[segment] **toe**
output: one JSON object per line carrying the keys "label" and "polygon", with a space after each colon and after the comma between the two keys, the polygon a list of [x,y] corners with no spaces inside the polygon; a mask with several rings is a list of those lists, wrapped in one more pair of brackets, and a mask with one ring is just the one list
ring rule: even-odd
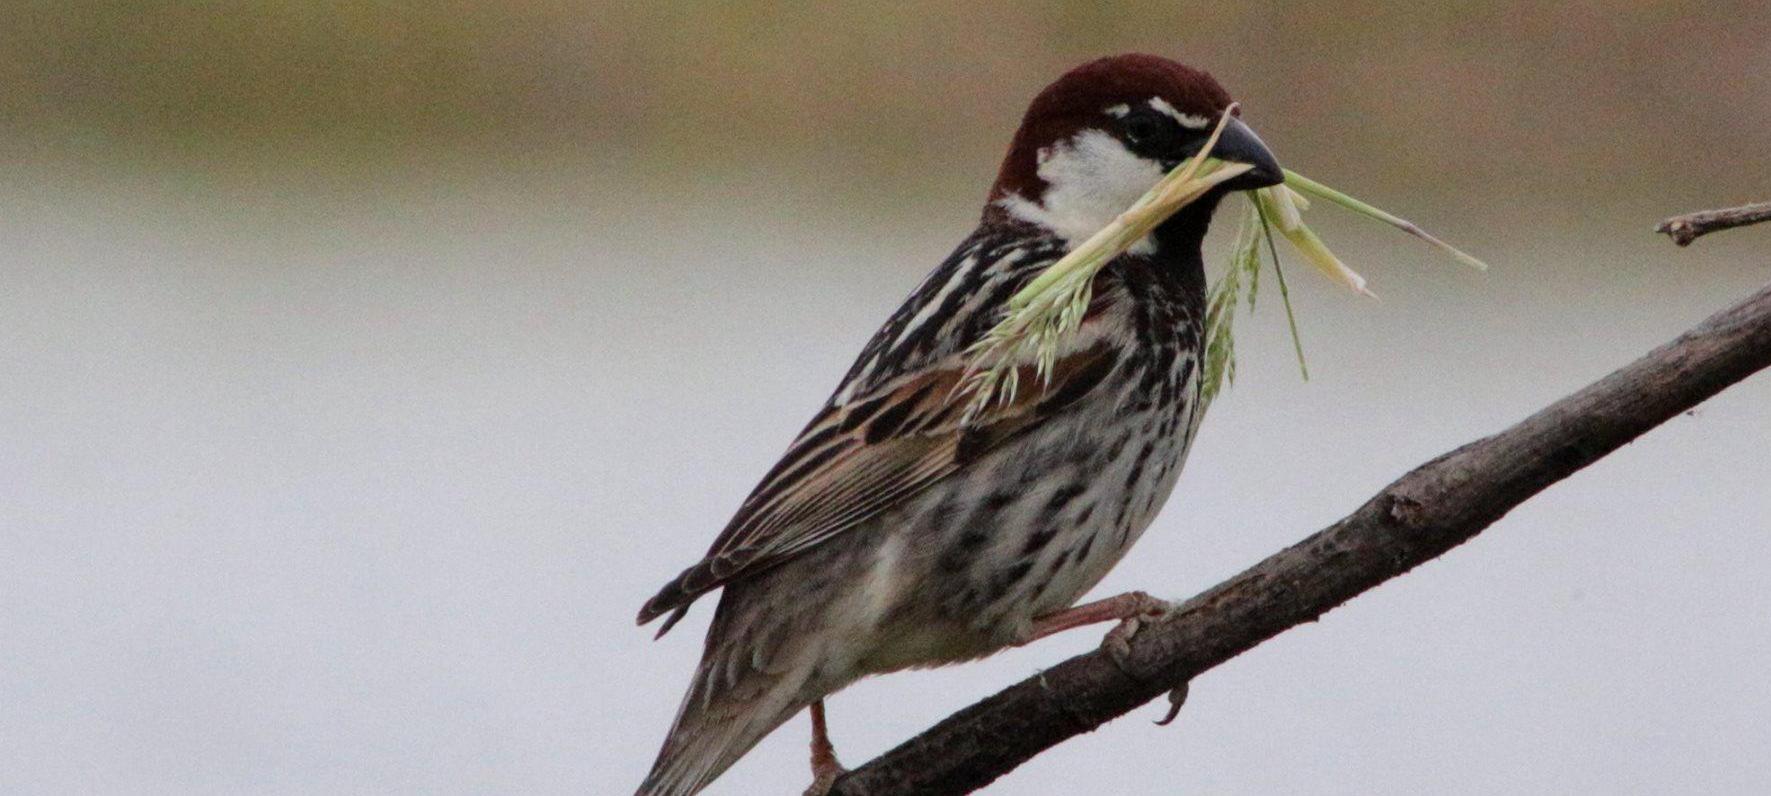
{"label": "toe", "polygon": [[813,783],[803,792],[803,796],[826,796],[838,778],[848,771],[838,765],[815,772]]}
{"label": "toe", "polygon": [[1187,699],[1190,688],[1190,682],[1183,682],[1169,692],[1168,697],[1170,707],[1164,718],[1155,722],[1159,726],[1166,726],[1174,721]]}
{"label": "toe", "polygon": [[1178,603],[1172,602],[1154,597],[1146,593],[1138,592],[1139,600],[1140,615],[1150,619],[1161,620],[1167,618],[1177,611],[1179,607]]}
{"label": "toe", "polygon": [[1117,663],[1124,664],[1129,657],[1131,652],[1130,643],[1142,626],[1142,621],[1134,616],[1123,620],[1117,625],[1106,633],[1102,641],[1102,648]]}

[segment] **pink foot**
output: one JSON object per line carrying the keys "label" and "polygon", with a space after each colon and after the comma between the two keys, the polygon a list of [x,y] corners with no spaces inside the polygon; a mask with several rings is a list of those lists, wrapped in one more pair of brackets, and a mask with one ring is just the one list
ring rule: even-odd
{"label": "pink foot", "polygon": [[811,745],[811,767],[814,779],[812,783],[804,792],[804,796],[825,796],[839,777],[848,772],[836,758],[833,746],[829,739],[822,700],[811,703],[810,709],[813,727]]}
{"label": "pink foot", "polygon": [[1130,653],[1130,641],[1146,622],[1161,621],[1175,610],[1175,605],[1140,591],[1134,591],[1077,606],[1036,618],[1027,639],[1023,641],[1023,645],[1069,629],[1107,621],[1119,621],[1117,625],[1106,634],[1101,646],[1117,659],[1122,660]]}

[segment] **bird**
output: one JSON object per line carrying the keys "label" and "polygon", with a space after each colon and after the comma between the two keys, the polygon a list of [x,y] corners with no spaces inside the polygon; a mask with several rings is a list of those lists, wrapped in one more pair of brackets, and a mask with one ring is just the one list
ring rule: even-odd
{"label": "bird", "polygon": [[[640,625],[665,616],[661,638],[703,594],[721,591],[692,680],[638,796],[688,796],[703,789],[769,733],[802,711],[811,712],[813,793],[822,793],[843,773],[828,736],[822,700],[864,676],[970,661],[1083,624],[1118,621],[1103,643],[1122,649],[1133,632],[1172,607],[1140,591],[1075,605],[1125,554],[1168,500],[1203,415],[1202,382],[1206,280],[1201,250],[1214,210],[1227,194],[1280,184],[1280,164],[1212,75],[1162,56],[1136,53],[1102,57],[1068,70],[1034,97],[1009,145],[974,231],[917,286],[867,343],[831,396],[744,501],[702,559],[663,586],[640,610]],[[1176,213],[1100,271],[1081,325],[1062,341],[1046,380],[1036,379],[1033,361],[1015,362],[1023,388],[970,414],[963,396],[973,347],[1003,318],[1009,298],[1028,281],[1117,217],[1174,168],[1199,151],[1228,112],[1212,156],[1251,167]]]}

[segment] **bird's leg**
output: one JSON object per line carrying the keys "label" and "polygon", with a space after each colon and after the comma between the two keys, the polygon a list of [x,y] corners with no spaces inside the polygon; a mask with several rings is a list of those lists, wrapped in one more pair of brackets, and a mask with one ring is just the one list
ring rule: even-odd
{"label": "bird's leg", "polygon": [[1134,591],[1077,606],[1035,618],[1030,632],[1023,645],[1063,631],[1095,623],[1116,620],[1120,623],[1107,633],[1102,642],[1103,649],[1122,661],[1129,653],[1129,642],[1146,620],[1161,620],[1175,609],[1175,605],[1140,591]]}
{"label": "bird's leg", "polygon": [[804,793],[804,796],[824,796],[830,789],[838,777],[847,772],[836,758],[833,746],[829,740],[823,704],[820,699],[810,705],[812,728],[810,759],[814,780]]}
{"label": "bird's leg", "polygon": [[[1136,591],[1118,595],[1035,618],[1032,629],[1024,644],[1070,629],[1109,620],[1118,620],[1119,624],[1107,633],[1102,642],[1103,649],[1117,661],[1123,661],[1129,653],[1129,642],[1146,620],[1160,621],[1178,608],[1175,604],[1155,598],[1144,592]],[[1187,698],[1190,683],[1183,682],[1169,692],[1170,709],[1164,718],[1156,722],[1160,726],[1166,726],[1176,718]]]}

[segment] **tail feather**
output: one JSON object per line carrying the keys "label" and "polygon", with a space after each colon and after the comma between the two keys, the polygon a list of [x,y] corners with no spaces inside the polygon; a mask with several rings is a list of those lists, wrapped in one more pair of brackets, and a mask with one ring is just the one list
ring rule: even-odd
{"label": "tail feather", "polygon": [[659,754],[636,796],[692,796],[715,779],[766,736],[812,702],[803,696],[804,677],[763,672],[736,661],[710,657],[702,662]]}
{"label": "tail feather", "polygon": [[718,777],[767,735],[813,702],[852,682],[842,656],[830,657],[832,601],[806,598],[801,575],[784,568],[766,576],[726,587],[710,623],[701,660],[661,750],[636,796],[692,796]]}

